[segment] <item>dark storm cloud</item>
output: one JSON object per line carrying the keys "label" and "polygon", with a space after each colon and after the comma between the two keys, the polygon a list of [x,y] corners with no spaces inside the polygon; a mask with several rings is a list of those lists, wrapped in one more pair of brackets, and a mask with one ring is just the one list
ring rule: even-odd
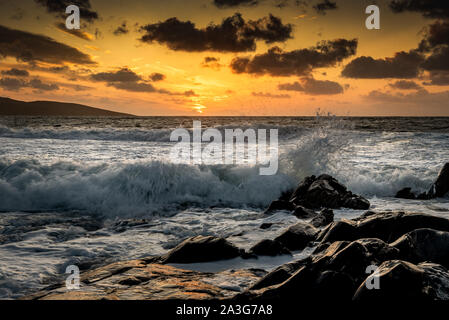
{"label": "dark storm cloud", "polygon": [[219,58],[211,57],[205,57],[202,63],[201,62],[201,66],[205,68],[209,68],[219,70],[223,65],[219,62],[220,60]]}
{"label": "dark storm cloud", "polygon": [[449,85],[449,72],[447,71],[432,71],[429,76],[430,82],[423,83],[426,85],[433,85],[442,86]]}
{"label": "dark storm cloud", "polygon": [[23,88],[31,88],[35,89],[39,91],[51,91],[58,90],[59,86],[55,84],[48,84],[43,82],[37,78],[29,81],[25,81],[21,79],[13,78],[9,78],[8,77],[0,79],[0,87],[6,90],[13,91],[17,91]]}
{"label": "dark storm cloud", "polygon": [[395,82],[388,85],[392,88],[393,88],[401,90],[419,90],[423,88],[420,85],[413,81],[405,80],[400,80]]}
{"label": "dark storm cloud", "polygon": [[210,24],[205,28],[199,29],[190,21],[180,21],[175,17],[162,22],[147,25],[140,28],[144,34],[139,40],[148,43],[156,42],[166,46],[173,50],[179,50],[193,52],[209,51],[228,52],[237,52],[254,51],[256,48],[256,41],[263,40],[268,44],[276,42],[283,42],[291,38],[292,30],[292,25],[288,24],[284,25],[280,19],[272,15],[253,21],[254,20],[245,21],[239,13],[236,14],[223,20],[221,24]]}
{"label": "dark storm cloud", "polygon": [[54,84],[48,84],[44,83],[39,79],[32,79],[28,84],[29,87],[39,90],[44,91],[52,91],[57,90],[59,89],[58,85]]}
{"label": "dark storm cloud", "polygon": [[158,73],[152,73],[149,77],[151,81],[155,82],[165,80],[166,76],[164,74]]}
{"label": "dark storm cloud", "polygon": [[426,60],[422,65],[423,69],[431,71],[442,70],[449,70],[449,46],[443,46],[443,47],[435,49],[432,54]]}
{"label": "dark storm cloud", "polygon": [[357,39],[349,40],[341,39],[330,41],[323,41],[319,43],[314,47],[286,52],[277,47],[270,48],[267,53],[257,55],[251,58],[239,57],[234,59],[231,63],[231,68],[234,73],[246,73],[256,75],[287,76],[298,75],[308,75],[314,68],[330,67],[355,54],[358,44]]}
{"label": "dark storm cloud", "polygon": [[431,71],[444,70],[449,70],[449,21],[437,21],[427,27],[425,35],[419,46],[419,51],[426,53],[430,53],[426,60],[422,65],[423,69]]}
{"label": "dark storm cloud", "polygon": [[13,91],[17,91],[24,87],[26,87],[26,82],[20,79],[15,78],[11,78],[5,77],[7,78],[1,78],[0,81],[0,87],[4,89],[5,90]]}
{"label": "dark storm cloud", "polygon": [[409,11],[410,12],[416,12],[421,13],[424,17],[431,18],[449,18],[449,2],[446,0],[392,0],[389,5],[393,12],[400,13]]}
{"label": "dark storm cloud", "polygon": [[99,18],[97,11],[93,11],[89,0],[35,0],[36,3],[46,8],[47,12],[54,14],[59,17],[65,17],[67,16],[66,12],[66,8],[70,5],[77,5],[80,10],[80,17],[86,21],[91,22]]}
{"label": "dark storm cloud", "polygon": [[316,10],[317,13],[324,15],[326,14],[326,11],[331,10],[335,10],[338,8],[336,2],[334,1],[327,0],[323,0],[312,7]]}
{"label": "dark storm cloud", "polygon": [[409,52],[397,52],[393,58],[388,57],[384,59],[376,59],[366,56],[358,57],[345,66],[342,72],[342,76],[349,78],[378,79],[383,78],[414,78],[418,76],[420,64],[423,62],[424,58],[421,54],[415,51],[411,51]]}
{"label": "dark storm cloud", "polygon": [[129,33],[129,30],[127,26],[127,22],[125,21],[113,31],[113,34],[117,36],[124,35]]}
{"label": "dark storm cloud", "polygon": [[148,83],[142,82],[111,82],[106,85],[114,87],[118,89],[134,92],[148,92],[152,93],[153,92],[157,92],[157,89],[152,85]]}
{"label": "dark storm cloud", "polygon": [[9,70],[5,70],[1,72],[4,76],[5,75],[20,77],[25,77],[29,76],[29,72],[26,70],[19,69],[13,68]]}
{"label": "dark storm cloud", "polygon": [[93,37],[89,35],[89,34],[78,29],[67,29],[65,23],[56,23],[55,25],[58,30],[59,28],[59,30],[77,37],[82,39],[84,40],[91,41]]}
{"label": "dark storm cloud", "polygon": [[57,64],[61,64],[68,62],[78,64],[96,64],[91,59],[89,55],[83,53],[77,49],[56,41],[51,38],[45,36],[12,29],[0,25],[0,56],[8,57],[14,57],[18,60],[28,62],[39,61]]}
{"label": "dark storm cloud", "polygon": [[[113,72],[103,72],[91,75],[90,78],[92,81],[99,82],[104,82],[108,86],[123,90],[134,92],[150,92],[148,93],[156,92],[160,93],[171,94],[171,93],[165,90],[155,88],[152,84],[147,82],[140,76],[131,70],[127,68],[122,68],[118,70]],[[159,81],[165,79],[165,76],[159,73],[154,73],[150,75],[150,81]]]}
{"label": "dark storm cloud", "polygon": [[294,91],[303,92],[309,95],[329,95],[340,94],[344,92],[344,88],[338,83],[333,81],[325,80],[317,80],[312,77],[305,77],[301,79],[301,83],[296,81],[292,83],[279,84],[277,89],[284,91]]}
{"label": "dark storm cloud", "polygon": [[242,6],[254,6],[259,4],[260,2],[260,0],[214,0],[213,2],[215,6],[216,6],[219,8],[226,8]]}
{"label": "dark storm cloud", "polygon": [[310,77],[302,79],[303,83],[304,93],[311,95],[331,95],[340,94],[344,92],[343,87],[338,83],[333,81],[325,80],[316,80]]}
{"label": "dark storm cloud", "polygon": [[281,99],[291,98],[291,96],[287,94],[275,94],[260,92],[252,92],[252,95],[256,97],[270,98]]}
{"label": "dark storm cloud", "polygon": [[91,75],[91,79],[95,81],[111,82],[136,82],[142,80],[142,78],[131,70],[127,68],[123,68],[119,70],[114,72],[103,72]]}
{"label": "dark storm cloud", "polygon": [[284,91],[304,91],[304,87],[298,82],[296,81],[292,83],[279,84],[278,87],[278,89]]}
{"label": "dark storm cloud", "polygon": [[438,46],[443,45],[449,45],[449,21],[437,21],[427,27],[424,37],[419,46],[419,50],[424,52],[429,51]]}

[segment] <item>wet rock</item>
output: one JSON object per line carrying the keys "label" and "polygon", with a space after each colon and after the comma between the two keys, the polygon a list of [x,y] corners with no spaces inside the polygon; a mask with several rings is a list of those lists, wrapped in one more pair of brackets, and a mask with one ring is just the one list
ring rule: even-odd
{"label": "wet rock", "polygon": [[415,194],[411,191],[411,188],[407,187],[400,190],[396,193],[395,198],[408,199],[412,199],[412,200],[416,199],[416,198]]}
{"label": "wet rock", "polygon": [[305,248],[311,241],[314,241],[319,231],[313,226],[306,223],[300,222],[292,226],[291,226],[279,236],[275,240],[283,244],[287,249],[292,250],[301,250]]}
{"label": "wet rock", "polygon": [[36,299],[49,300],[190,300],[205,300],[229,298],[253,284],[267,273],[260,270],[232,270],[215,273],[209,273],[190,271],[159,264],[147,264],[142,259],[115,263],[81,274],[81,281],[80,290],[66,290],[65,283],[57,284],[22,299],[27,300]]}
{"label": "wet rock", "polygon": [[287,211],[291,211],[294,209],[294,205],[290,202],[285,200],[273,200],[267,210],[266,209],[265,214],[268,214],[277,211],[285,210]]}
{"label": "wet rock", "polygon": [[338,241],[328,245],[326,249],[305,259],[279,267],[269,273],[251,287],[243,294],[239,295],[234,299],[253,300],[264,300],[273,299],[283,301],[316,301],[316,299],[330,301],[350,301],[358,287],[367,277],[366,267],[373,264],[379,265],[387,259],[395,259],[399,254],[399,250],[378,239],[361,239],[353,242]]}
{"label": "wet rock", "polygon": [[446,163],[440,172],[435,182],[431,187],[428,193],[429,198],[431,198],[444,197],[449,191],[449,163]]}
{"label": "wet rock", "polygon": [[349,191],[335,179],[328,175],[324,174],[317,177],[313,176],[307,177],[304,180],[297,188],[292,195],[290,201],[296,205],[311,209],[326,208],[337,208],[344,207],[354,209],[368,209],[370,205],[368,200]]}
{"label": "wet rock", "polygon": [[449,299],[449,273],[443,266],[431,263],[424,263],[416,265],[406,261],[396,260],[391,260],[385,262],[380,265],[378,270],[379,278],[379,289],[368,289],[366,283],[367,279],[361,284],[355,294],[353,299],[357,301],[366,301],[371,303],[374,301],[420,301],[418,302],[437,300],[445,300]]}
{"label": "wet rock", "polygon": [[319,214],[312,219],[310,223],[316,228],[323,227],[333,222],[334,218],[334,214],[332,209],[323,209]]}
{"label": "wet rock", "polygon": [[244,252],[225,239],[211,236],[196,236],[185,240],[161,258],[161,263],[190,263],[214,261],[234,258],[239,256]]}
{"label": "wet rock", "polygon": [[293,213],[297,218],[304,219],[315,217],[317,214],[314,210],[308,209],[302,206],[296,206],[293,212]]}
{"label": "wet rock", "polygon": [[291,252],[281,243],[275,240],[272,240],[266,239],[259,242],[250,249],[249,253],[261,256],[271,256],[284,255],[286,254],[291,255]]}
{"label": "wet rock", "polygon": [[272,223],[262,223],[259,228],[262,229],[267,229],[272,228],[270,227],[274,224]]}
{"label": "wet rock", "polygon": [[431,229],[417,229],[404,235],[394,242],[391,245],[400,250],[402,259],[415,263],[429,261],[440,264],[448,268],[449,268],[449,232],[438,231]]}
{"label": "wet rock", "polygon": [[444,218],[429,215],[425,214],[397,212],[375,213],[370,212],[369,215],[360,217],[352,220],[342,220],[331,224],[325,231],[321,232],[317,239],[318,241],[327,242],[340,241],[344,240],[351,241],[362,238],[378,238],[387,242],[393,242],[406,233],[421,228],[427,228],[449,232],[449,220]]}

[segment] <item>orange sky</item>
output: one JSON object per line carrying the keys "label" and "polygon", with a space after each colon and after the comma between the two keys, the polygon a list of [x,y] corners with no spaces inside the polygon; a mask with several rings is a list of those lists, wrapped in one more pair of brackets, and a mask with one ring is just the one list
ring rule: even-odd
{"label": "orange sky", "polygon": [[[425,35],[424,28],[438,20],[423,17],[421,12],[394,13],[388,6],[389,0],[377,1],[381,10],[381,30],[369,30],[365,28],[365,8],[374,1],[336,1],[338,8],[321,13],[312,8],[316,1],[310,0],[308,7],[299,7],[287,0],[287,6],[280,8],[275,6],[275,0],[263,0],[259,5],[219,8],[210,0],[181,1],[176,0],[152,1],[86,0],[100,17],[84,23],[80,31],[83,39],[57,27],[56,23],[64,22],[63,13],[50,12],[36,0],[13,1],[0,1],[0,25],[6,28],[49,37],[59,43],[69,46],[90,57],[94,64],[86,64],[69,61],[50,63],[37,58],[23,61],[11,48],[0,61],[0,95],[22,100],[50,100],[79,103],[112,110],[140,115],[233,115],[238,116],[261,115],[313,115],[318,109],[338,115],[430,115],[449,116],[449,82],[432,85],[430,71],[422,67],[415,77],[389,76],[372,78],[342,77],[342,71],[354,59],[365,55],[379,60],[392,57],[398,52],[416,49]],[[255,21],[270,14],[280,18],[283,25],[292,24],[291,39],[270,43],[257,38],[255,51],[225,52],[206,50],[190,52],[183,50],[174,50],[165,43],[139,41],[144,34],[142,26],[163,22],[172,17],[184,22],[191,21],[197,29],[204,29],[210,22],[217,25],[238,11],[245,21]],[[230,66],[234,59],[262,55],[275,45],[285,52],[316,47],[319,40],[358,39],[356,54],[344,58],[329,66],[312,68],[303,74],[298,72],[281,76],[268,73],[252,74],[248,72],[236,73]],[[120,70],[135,74],[140,80],[131,84],[142,89],[129,89],[130,84],[123,85],[97,79]],[[282,84],[296,83],[304,89],[297,91],[280,89]],[[126,33],[117,35],[113,32],[125,21]],[[13,69],[28,71],[28,75],[14,75]],[[149,80],[155,74],[162,74],[164,79],[156,81]],[[340,88],[335,92],[319,87],[327,85]],[[205,57],[212,57],[216,60],[205,65]],[[400,81],[411,86],[404,88],[395,84]],[[69,67],[60,73],[53,67]],[[425,52],[424,59],[432,53]]]}

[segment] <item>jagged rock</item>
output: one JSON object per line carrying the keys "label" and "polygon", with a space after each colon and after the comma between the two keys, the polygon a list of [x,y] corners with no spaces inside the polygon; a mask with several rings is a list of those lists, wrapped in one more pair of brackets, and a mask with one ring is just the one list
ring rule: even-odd
{"label": "jagged rock", "polygon": [[368,209],[370,205],[367,199],[360,196],[353,194],[335,179],[329,175],[323,174],[316,178],[315,176],[306,177],[302,183],[297,188],[292,195],[290,201],[296,205],[302,206],[310,209],[327,208],[338,208],[343,207],[355,209]]}
{"label": "jagged rock", "polygon": [[[25,300],[37,299],[48,300],[190,300],[203,300],[220,299],[232,297],[238,292],[236,288],[244,289],[257,281],[266,273],[260,270],[232,270],[215,273],[208,273],[185,270],[161,264],[148,264],[143,260],[136,260],[111,264],[88,272],[81,275],[80,290],[69,290],[65,287],[65,283],[58,284],[23,298]],[[233,285],[223,285],[224,281]]]}
{"label": "jagged rock", "polygon": [[378,238],[387,242],[392,242],[396,240],[404,234],[419,228],[428,228],[443,231],[449,231],[449,220],[444,218],[425,214],[397,212],[375,213],[370,212],[367,216],[363,215],[361,217],[351,220],[343,220],[333,223],[327,228],[321,232],[317,238],[318,241],[327,242],[340,241],[344,240],[351,241],[362,238]]}
{"label": "jagged rock", "polygon": [[301,250],[305,248],[310,242],[315,240],[316,236],[318,233],[318,229],[307,223],[300,222],[292,226],[291,226],[279,236],[275,239],[284,245],[288,249],[293,251],[296,250]]}
{"label": "jagged rock", "polygon": [[449,162],[444,165],[444,166],[440,172],[435,182],[431,187],[428,193],[429,198],[433,198],[442,197],[446,195],[449,191]]}
{"label": "jagged rock", "polygon": [[443,266],[432,263],[423,263],[416,265],[406,261],[396,260],[386,261],[380,265],[378,270],[379,280],[379,289],[367,289],[366,280],[362,283],[354,295],[353,299],[359,301],[368,301],[371,303],[375,301],[418,301],[445,300],[449,299],[449,273]]}
{"label": "jagged rock", "polygon": [[391,245],[400,250],[402,259],[415,263],[430,261],[437,263],[449,268],[449,232],[438,231],[431,229],[417,229],[404,235],[395,241],[395,242]]}
{"label": "jagged rock", "polygon": [[291,255],[291,252],[281,243],[275,240],[272,240],[266,239],[259,242],[250,249],[249,253],[252,254],[263,256],[271,256],[284,255],[286,254]]}
{"label": "jagged rock", "polygon": [[316,301],[316,299],[329,301],[342,300],[351,300],[357,288],[367,277],[366,268],[371,265],[379,265],[387,259],[394,259],[398,257],[400,251],[379,239],[361,239],[352,242],[338,241],[328,245],[326,249],[303,260],[285,265],[274,270],[257,282],[244,293],[235,297],[235,299],[250,300],[266,300],[273,299],[283,301]]}
{"label": "jagged rock", "polygon": [[210,236],[196,236],[185,240],[167,253],[167,254],[161,257],[161,263],[187,263],[204,262],[222,260],[234,258],[239,256],[243,253],[241,249],[238,248],[223,238],[221,238]]}
{"label": "jagged rock", "polygon": [[293,212],[294,215],[298,218],[302,219],[315,217],[317,214],[314,210],[308,209],[302,206],[296,206]]}
{"label": "jagged rock", "polygon": [[395,198],[407,199],[411,199],[412,200],[416,199],[416,198],[415,194],[411,191],[411,188],[407,187],[402,189],[396,193]]}
{"label": "jagged rock", "polygon": [[291,202],[283,200],[273,200],[267,210],[266,209],[265,214],[267,214],[271,213],[275,211],[280,211],[282,210],[291,211],[294,209],[294,205]]}
{"label": "jagged rock", "polygon": [[332,209],[323,209],[319,214],[312,219],[310,223],[315,227],[320,228],[318,227],[323,227],[333,222],[334,218],[334,214]]}

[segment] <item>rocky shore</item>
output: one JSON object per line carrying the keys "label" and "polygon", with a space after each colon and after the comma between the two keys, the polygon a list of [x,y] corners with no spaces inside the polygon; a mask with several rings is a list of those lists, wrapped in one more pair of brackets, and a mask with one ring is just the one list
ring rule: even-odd
{"label": "rocky shore", "polygon": [[[240,249],[224,238],[209,236],[197,236],[186,239],[164,255],[114,263],[82,273],[80,290],[67,290],[64,283],[55,284],[23,299],[94,299],[204,300],[224,299],[234,301],[285,301],[330,300],[334,301],[413,300],[449,300],[449,219],[418,213],[396,211],[392,212],[369,212],[370,204],[368,200],[351,192],[330,175],[306,177],[296,189],[284,194],[267,208],[264,214],[269,215],[278,210],[285,210],[297,217],[298,222],[285,229],[277,237],[264,239],[248,250]],[[229,270],[213,273],[185,270],[169,265],[199,263],[232,259],[257,259],[261,256],[291,255],[308,247],[313,248],[313,253],[308,257],[282,265],[269,272],[258,269]],[[449,164],[446,164],[434,184],[424,198],[447,196],[449,182]],[[351,220],[341,219],[335,220],[333,209],[342,207],[366,211],[361,216]],[[411,189],[400,193],[413,200]],[[271,224],[263,224],[260,229],[269,229]]]}

